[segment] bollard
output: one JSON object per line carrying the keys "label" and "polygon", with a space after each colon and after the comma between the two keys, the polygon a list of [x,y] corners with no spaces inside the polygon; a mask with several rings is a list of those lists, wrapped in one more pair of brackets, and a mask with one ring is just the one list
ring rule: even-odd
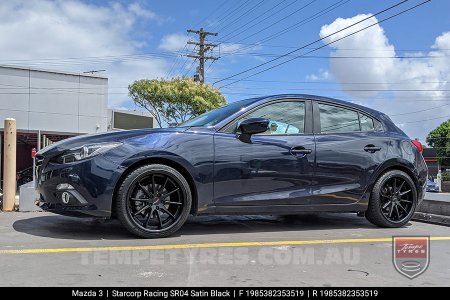
{"label": "bollard", "polygon": [[4,143],[3,186],[3,211],[7,212],[14,211],[15,204],[16,188],[16,145],[17,141],[16,130],[16,120],[12,118],[6,118],[4,124]]}

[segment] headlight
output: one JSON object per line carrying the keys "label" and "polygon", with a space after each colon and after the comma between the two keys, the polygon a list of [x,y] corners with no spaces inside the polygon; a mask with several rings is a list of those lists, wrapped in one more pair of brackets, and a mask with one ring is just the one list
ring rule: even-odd
{"label": "headlight", "polygon": [[108,151],[123,144],[119,142],[108,142],[106,143],[101,143],[87,144],[80,147],[74,148],[68,150],[63,154],[57,158],[57,163],[69,163],[89,158]]}

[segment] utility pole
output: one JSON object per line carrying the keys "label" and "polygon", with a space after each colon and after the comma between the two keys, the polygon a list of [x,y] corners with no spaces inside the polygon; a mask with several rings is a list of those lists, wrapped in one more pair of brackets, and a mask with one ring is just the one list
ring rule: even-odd
{"label": "utility pole", "polygon": [[199,42],[193,41],[188,41],[187,44],[194,45],[198,46],[198,51],[196,54],[192,54],[186,55],[187,57],[199,60],[199,65],[197,69],[196,75],[194,77],[194,81],[198,81],[204,84],[205,61],[210,60],[216,61],[220,57],[206,56],[204,55],[213,49],[213,48],[218,46],[217,44],[205,43],[205,40],[208,35],[215,36],[219,34],[205,31],[201,27],[200,30],[194,30],[190,29],[186,31],[189,33],[196,33],[199,37]]}

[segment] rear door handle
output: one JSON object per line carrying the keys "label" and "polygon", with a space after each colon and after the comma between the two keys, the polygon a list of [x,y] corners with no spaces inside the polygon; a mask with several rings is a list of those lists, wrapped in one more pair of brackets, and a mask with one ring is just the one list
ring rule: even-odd
{"label": "rear door handle", "polygon": [[292,155],[303,157],[307,155],[312,153],[312,149],[305,149],[301,147],[294,147],[293,149],[292,147],[290,151]]}
{"label": "rear door handle", "polygon": [[368,144],[370,145],[366,145],[363,149],[365,150],[364,151],[368,152],[373,153],[377,151],[380,151],[381,149],[381,147],[378,147],[372,144]]}

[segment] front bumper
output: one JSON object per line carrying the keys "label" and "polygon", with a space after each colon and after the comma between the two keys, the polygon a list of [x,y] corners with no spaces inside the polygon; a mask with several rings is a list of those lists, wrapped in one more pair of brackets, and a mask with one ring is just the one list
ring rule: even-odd
{"label": "front bumper", "polygon": [[122,173],[122,168],[116,164],[113,163],[100,154],[89,159],[67,164],[60,164],[51,162],[44,157],[40,162],[36,170],[37,180],[37,189],[39,193],[39,200],[35,203],[43,210],[65,215],[78,216],[111,217],[112,199],[115,185]]}

